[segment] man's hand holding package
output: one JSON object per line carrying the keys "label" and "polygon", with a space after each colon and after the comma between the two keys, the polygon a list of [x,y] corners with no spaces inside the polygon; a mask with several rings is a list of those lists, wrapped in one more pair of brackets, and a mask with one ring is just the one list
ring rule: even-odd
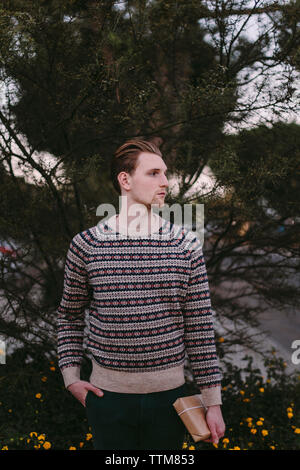
{"label": "man's hand holding package", "polygon": [[217,444],[218,444],[220,438],[224,436],[225,430],[225,424],[223,419],[221,410],[220,405],[212,405],[214,406],[209,406],[206,413],[206,421],[211,433],[211,437],[208,439],[203,441],[206,442],[211,442]]}

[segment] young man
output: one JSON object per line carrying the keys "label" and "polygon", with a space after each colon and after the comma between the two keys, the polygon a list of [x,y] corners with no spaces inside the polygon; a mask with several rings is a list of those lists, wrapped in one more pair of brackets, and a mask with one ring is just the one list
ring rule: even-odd
{"label": "young man", "polygon": [[[168,184],[166,167],[159,149],[152,143],[141,140],[131,140],[121,146],[114,155],[111,168],[113,185],[126,202],[121,208],[120,213],[74,236],[67,254],[63,295],[58,310],[58,359],[65,386],[86,408],[88,420],[92,430],[94,449],[115,450],[181,449],[186,430],[172,405],[176,399],[187,394],[184,373],[184,361],[187,352],[197,385],[207,408],[207,420],[212,436],[209,441],[216,443],[224,435],[225,427],[221,411],[221,384],[216,352],[208,282],[205,263],[200,242],[194,233],[181,226],[168,222],[153,212],[153,206],[163,207]],[[87,338],[86,346],[92,361],[92,373],[88,381],[80,380],[80,366],[83,355],[83,342],[85,329]],[[131,210],[137,207],[144,210],[138,220]]]}

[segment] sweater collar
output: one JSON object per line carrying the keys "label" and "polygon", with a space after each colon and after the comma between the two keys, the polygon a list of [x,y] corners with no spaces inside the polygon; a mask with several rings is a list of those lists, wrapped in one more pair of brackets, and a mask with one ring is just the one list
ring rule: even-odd
{"label": "sweater collar", "polygon": [[[152,212],[151,219],[151,231],[149,234],[148,219],[141,219],[141,227],[136,232],[134,229],[136,225],[136,222],[132,222],[132,224],[129,224],[129,227],[121,220],[114,215],[108,219],[105,223],[114,233],[119,233],[123,235],[136,236],[146,236],[152,234],[160,233],[162,226],[167,222],[156,214]],[[117,229],[117,221],[118,223],[118,232]]]}

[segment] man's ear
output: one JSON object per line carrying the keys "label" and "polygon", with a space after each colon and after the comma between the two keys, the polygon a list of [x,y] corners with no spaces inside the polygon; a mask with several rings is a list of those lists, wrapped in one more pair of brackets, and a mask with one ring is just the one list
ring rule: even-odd
{"label": "man's ear", "polygon": [[122,187],[127,190],[131,189],[130,188],[130,175],[126,172],[123,171],[118,174],[117,178],[119,182],[120,187]]}

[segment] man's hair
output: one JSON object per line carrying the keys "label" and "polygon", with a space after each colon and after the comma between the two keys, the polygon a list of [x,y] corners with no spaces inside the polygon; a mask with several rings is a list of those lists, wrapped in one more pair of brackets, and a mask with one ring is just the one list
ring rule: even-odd
{"label": "man's hair", "polygon": [[117,192],[121,195],[121,190],[119,182],[117,177],[120,172],[124,171],[132,175],[136,168],[139,155],[143,152],[147,152],[159,155],[161,158],[162,156],[161,152],[155,142],[148,141],[141,139],[137,139],[133,138],[133,139],[127,141],[116,150],[113,157],[111,161],[111,178],[113,185]]}

